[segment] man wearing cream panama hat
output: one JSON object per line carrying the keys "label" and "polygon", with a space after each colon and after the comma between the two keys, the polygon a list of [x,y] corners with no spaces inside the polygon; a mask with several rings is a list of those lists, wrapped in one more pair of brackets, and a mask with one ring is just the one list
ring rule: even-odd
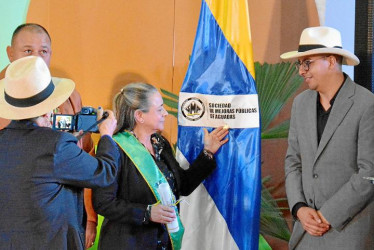
{"label": "man wearing cream panama hat", "polygon": [[285,53],[281,55],[281,59],[297,59],[296,66],[309,89],[303,92],[296,97],[293,104],[288,142],[288,148],[285,163],[286,185],[286,191],[291,212],[295,219],[292,235],[289,243],[290,249],[374,249],[374,186],[364,176],[374,176],[374,95],[366,89],[353,82],[348,75],[342,72],[342,64],[353,66],[359,64],[359,60],[353,53],[343,49],[339,30],[328,27],[311,27],[304,30],[301,35],[298,50]]}
{"label": "man wearing cream panama hat", "polygon": [[[8,58],[10,62],[12,62],[23,57],[30,56],[40,56],[45,62],[49,68],[52,57],[52,43],[51,38],[47,30],[39,24],[35,23],[25,23],[18,26],[14,31],[11,40],[11,45],[6,48]],[[91,191],[90,189],[84,189],[84,199],[86,215],[87,219],[84,223],[86,228],[86,247],[89,248],[95,240],[96,235],[97,215],[94,211],[92,206]],[[81,95],[75,89],[67,100],[57,107],[58,112],[63,114],[74,115],[81,111],[82,105]],[[90,134],[89,132],[78,141],[77,145],[85,151],[91,153],[89,154],[94,155],[94,144]],[[0,130],[7,126],[11,121],[0,117]],[[0,79],[4,78],[6,68],[0,72]],[[58,82],[58,78],[54,77],[54,82]]]}
{"label": "man wearing cream panama hat", "polygon": [[97,151],[96,158],[91,156],[76,145],[77,139],[71,134],[52,130],[50,121],[51,111],[65,101],[69,97],[75,85],[72,80],[60,78],[56,79],[51,77],[48,67],[42,58],[34,56],[29,56],[13,61],[8,67],[5,74],[5,78],[0,81],[0,116],[12,120],[10,124],[0,132],[0,214],[2,219],[0,225],[0,248],[5,249],[84,249],[83,206],[83,196],[82,192],[84,187],[94,188],[108,186],[114,181],[118,165],[119,153],[115,143],[111,137],[116,126],[116,120],[112,112],[108,111],[109,117],[100,124],[99,129],[101,136]]}

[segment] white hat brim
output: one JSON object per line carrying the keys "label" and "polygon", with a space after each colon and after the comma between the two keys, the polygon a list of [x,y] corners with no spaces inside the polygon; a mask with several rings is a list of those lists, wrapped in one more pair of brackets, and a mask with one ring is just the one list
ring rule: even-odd
{"label": "white hat brim", "polygon": [[361,62],[360,61],[357,56],[346,50],[338,48],[317,48],[319,49],[314,49],[303,52],[294,51],[283,53],[280,57],[283,59],[289,59],[303,57],[310,55],[319,54],[334,54],[339,55],[343,57],[343,64],[347,65],[351,65],[353,66],[357,65]]}
{"label": "white hat brim", "polygon": [[33,106],[27,107],[16,107],[6,102],[4,98],[4,80],[0,80],[0,117],[13,120],[19,120],[32,118],[40,116],[49,112],[56,108],[66,101],[75,89],[75,84],[71,79],[52,77],[52,81],[55,86],[55,88],[51,95],[43,101]]}

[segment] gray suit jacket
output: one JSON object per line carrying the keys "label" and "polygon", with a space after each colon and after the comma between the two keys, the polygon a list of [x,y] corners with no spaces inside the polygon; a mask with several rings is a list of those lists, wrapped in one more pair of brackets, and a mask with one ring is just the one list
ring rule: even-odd
{"label": "gray suit jacket", "polygon": [[356,84],[348,77],[337,96],[332,109],[319,145],[317,141],[317,92],[310,90],[305,91],[295,98],[293,105],[289,135],[289,144],[285,162],[286,182],[286,191],[291,211],[297,202],[303,202],[313,209],[320,210],[332,227],[323,237],[314,237],[305,232],[300,222],[296,220],[290,242],[290,249],[347,249],[374,249],[374,185],[362,178],[366,176],[374,176],[374,96],[371,92]]}
{"label": "gray suit jacket", "polygon": [[119,151],[114,141],[109,136],[104,136],[100,141],[95,158],[84,152],[76,145],[77,141],[75,137],[69,133],[54,131],[49,128],[42,128],[28,121],[12,121],[8,127],[0,131],[0,249],[47,249],[84,249],[83,206],[83,187],[96,188],[110,185],[115,179],[119,157]]}

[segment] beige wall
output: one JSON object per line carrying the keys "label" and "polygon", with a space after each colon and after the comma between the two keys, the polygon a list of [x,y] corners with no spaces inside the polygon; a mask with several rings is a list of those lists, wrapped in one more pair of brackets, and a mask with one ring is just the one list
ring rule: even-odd
{"label": "beige wall", "polygon": [[[31,2],[28,14],[27,21],[40,23],[48,29],[52,38],[52,45],[53,53],[51,65],[51,71],[56,76],[72,78],[76,83],[85,105],[91,105],[96,107],[100,105],[106,108],[111,108],[111,101],[115,93],[127,83],[134,81],[145,81],[170,91],[178,91],[173,89],[173,57],[178,58],[178,68],[182,67],[180,62],[181,54],[174,55],[174,0],[154,1],[143,0],[131,1],[118,1],[66,0],[62,1],[56,0],[40,0]],[[165,133],[170,136],[173,119],[170,115],[166,125]]]}
{"label": "beige wall", "polygon": [[[53,53],[51,68],[54,75],[73,79],[77,84],[77,89],[81,94],[85,105],[100,106],[110,108],[113,95],[126,83],[134,81],[146,81],[156,86],[173,92],[178,93],[188,66],[189,58],[192,48],[201,4],[201,0],[166,0],[160,1],[138,0],[129,1],[121,0],[102,1],[84,0],[40,0],[31,1],[27,18],[27,22],[36,22],[45,26],[52,35]],[[275,63],[279,61],[279,54],[287,50],[294,49],[297,44],[300,31],[308,25],[319,25],[315,5],[313,0],[304,1],[296,0],[248,0],[251,20],[254,57],[255,61]],[[176,141],[176,119],[170,116],[167,121],[165,133],[172,141]]]}
{"label": "beige wall", "polygon": [[260,62],[275,63],[280,62],[279,55],[284,52],[294,50],[297,48],[301,31],[306,27],[319,25],[317,9],[314,0],[248,0],[252,32],[254,60]]}

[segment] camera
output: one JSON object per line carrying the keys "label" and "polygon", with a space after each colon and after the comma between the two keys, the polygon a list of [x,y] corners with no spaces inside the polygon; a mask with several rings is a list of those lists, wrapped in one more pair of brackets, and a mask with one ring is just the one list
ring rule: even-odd
{"label": "camera", "polygon": [[75,115],[59,114],[53,114],[53,121],[52,128],[55,130],[74,131],[78,131],[82,130],[85,132],[89,132],[98,133],[97,118],[97,112],[95,108],[89,107],[82,107],[81,111]]}

